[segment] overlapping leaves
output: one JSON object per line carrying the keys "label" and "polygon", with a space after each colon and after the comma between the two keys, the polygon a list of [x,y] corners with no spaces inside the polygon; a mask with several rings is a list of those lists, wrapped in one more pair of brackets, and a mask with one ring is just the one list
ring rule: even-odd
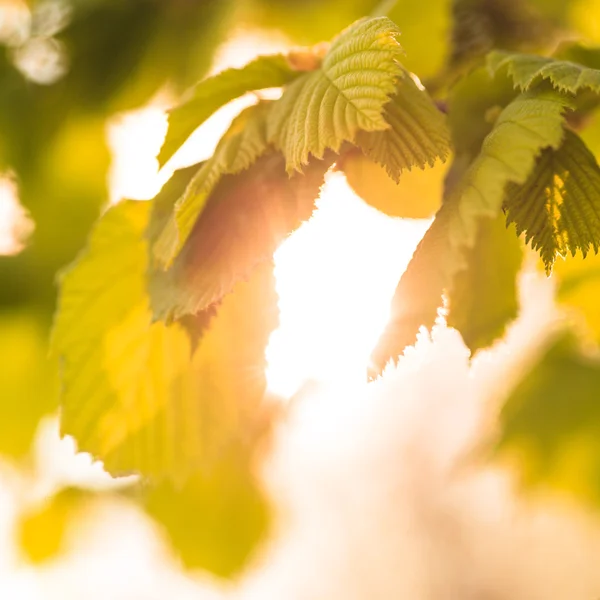
{"label": "overlapping leaves", "polygon": [[397,80],[403,76],[403,69],[399,62],[402,51],[396,39],[400,32],[390,20],[384,17],[359,21],[340,34],[332,43],[319,69],[304,75],[289,85],[275,106],[269,124],[269,138],[284,154],[288,171],[300,170],[307,164],[310,155],[320,159],[328,147],[337,153],[343,141],[353,141],[359,131],[382,131],[390,127],[383,114],[383,109],[395,91]]}
{"label": "overlapping leaves", "polygon": [[[87,250],[63,277],[61,300],[54,333],[54,350],[63,360],[62,384],[63,392],[62,430],[76,437],[81,448],[104,460],[106,468],[115,473],[138,471],[157,476],[179,479],[216,461],[230,442],[251,431],[252,423],[259,422],[265,385],[264,349],[270,333],[276,325],[276,300],[271,265],[256,271],[250,281],[239,284],[234,292],[225,299],[206,328],[193,355],[187,334],[179,324],[153,323],[145,288],[147,249],[142,233],[147,224],[149,207],[146,203],[124,202],[108,211],[96,227]],[[247,311],[254,317],[247,320]]]}
{"label": "overlapping leaves", "polygon": [[454,190],[446,200],[420,244],[399,284],[392,301],[392,318],[372,356],[375,369],[382,370],[388,360],[401,354],[406,346],[412,344],[420,327],[432,327],[442,304],[442,293],[451,287],[455,277],[466,265],[465,253],[475,245],[481,218],[496,218],[501,209],[506,185],[511,182],[519,184],[524,183],[534,167],[536,158],[544,147],[558,148],[563,138],[563,114],[569,103],[567,97],[548,91],[521,95],[507,106],[499,116],[492,131],[485,139],[480,153]]}
{"label": "overlapping leaves", "polygon": [[186,187],[181,190],[181,194],[172,207],[172,214],[165,214],[165,221],[160,231],[156,231],[152,241],[152,256],[162,268],[169,267],[185,243],[206,204],[211,193],[223,175],[237,173],[248,168],[267,150],[266,123],[271,103],[262,102],[243,111],[234,121],[218,145],[212,157],[200,166],[195,174],[186,183]]}
{"label": "overlapping leaves", "polygon": [[228,69],[197,84],[189,94],[187,100],[170,111],[168,132],[159,156],[159,161],[163,164],[172,156],[193,132],[218,109],[230,101],[248,92],[268,88],[280,87],[301,75],[303,71],[283,55],[260,56],[240,69]]}

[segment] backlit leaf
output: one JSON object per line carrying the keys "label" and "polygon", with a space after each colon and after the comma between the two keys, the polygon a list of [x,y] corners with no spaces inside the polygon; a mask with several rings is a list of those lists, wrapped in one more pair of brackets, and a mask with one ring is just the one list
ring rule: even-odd
{"label": "backlit leaf", "polygon": [[272,268],[269,262],[254,272],[251,280],[239,284],[224,300],[199,341],[192,357],[190,338],[179,324],[168,326],[160,322],[153,323],[145,287],[148,250],[143,234],[148,219],[149,203],[124,202],[109,210],[95,228],[87,250],[62,278],[60,305],[54,331],[54,349],[62,361],[62,431],[75,437],[81,449],[104,461],[105,467],[112,473],[135,472],[181,480],[193,472],[218,462],[224,448],[235,441],[253,442],[265,428],[265,365],[264,350],[270,334],[278,322]]}
{"label": "backlit leaf", "polygon": [[287,171],[301,170],[308,162],[310,154],[321,160],[327,148],[337,152],[344,141],[353,141],[359,131],[382,131],[389,127],[384,115],[384,107],[395,92],[397,81],[406,74],[398,61],[403,53],[396,39],[400,31],[386,16],[357,21],[334,39],[318,70],[303,75],[287,86],[281,99],[276,102],[269,120],[268,138],[281,149],[286,159]]}
{"label": "backlit leaf", "polygon": [[443,204],[432,225],[423,238],[399,283],[392,301],[391,320],[372,356],[375,368],[381,370],[389,360],[400,355],[405,347],[413,343],[421,325],[429,328],[434,324],[444,291],[450,289],[457,274],[467,267],[466,252],[475,245],[481,218],[495,218],[501,210],[506,185],[510,182],[523,184],[534,168],[536,158],[544,147],[558,148],[563,138],[563,114],[569,99],[553,92],[522,94],[507,106],[499,116],[492,131],[485,139],[479,155]]}
{"label": "backlit leaf", "polygon": [[187,99],[169,112],[169,127],[166,138],[159,155],[159,161],[162,166],[173,155],[192,133],[218,109],[232,100],[248,92],[267,88],[280,87],[303,74],[302,70],[297,68],[283,55],[260,56],[240,69],[231,68],[200,82],[191,90]]}
{"label": "backlit leaf", "polygon": [[444,115],[438,109],[425,91],[419,89],[411,77],[407,73],[397,85],[396,93],[384,109],[384,116],[390,127],[382,131],[360,131],[356,138],[356,144],[363,149],[366,155],[377,163],[385,167],[391,178],[398,182],[402,171],[416,166],[422,169],[428,165],[433,166],[437,159],[446,160],[450,150],[450,137]]}
{"label": "backlit leaf", "polygon": [[355,149],[344,154],[343,158],[338,162],[338,166],[344,173],[349,184],[355,192],[369,204],[383,213],[393,217],[410,218],[431,218],[439,208],[443,192],[446,166],[438,161],[433,168],[424,170],[414,169],[403,173],[397,184],[382,167],[363,155],[360,150]]}
{"label": "backlit leaf", "polygon": [[236,175],[225,175],[214,188],[185,245],[173,264],[167,271],[155,270],[151,272],[150,287],[154,316],[164,320],[178,319],[187,314],[194,314],[205,309],[231,291],[236,282],[249,276],[257,265],[266,260],[270,260],[277,247],[292,232],[311,216],[325,174],[333,162],[334,154],[327,154],[324,160],[312,160],[303,174],[287,175],[283,158],[278,152],[270,152],[259,159],[248,169]]}
{"label": "backlit leaf", "polygon": [[488,55],[487,62],[490,72],[494,74],[502,69],[506,68],[515,85],[526,91],[535,83],[541,80],[548,80],[556,88],[563,92],[575,93],[584,88],[588,88],[596,92],[600,92],[600,70],[591,68],[569,61],[533,55],[498,51],[493,51]]}
{"label": "backlit leaf", "polygon": [[597,504],[600,500],[600,444],[598,436],[600,425],[600,363],[596,357],[586,355],[580,348],[580,344],[573,334],[567,332],[560,335],[532,369],[525,374],[509,396],[500,415],[500,437],[497,443],[497,451],[503,456],[511,458],[525,483],[551,485],[568,491],[586,500],[592,500]]}
{"label": "backlit leaf", "polygon": [[[180,198],[176,199],[173,211],[166,218],[161,232],[152,237],[152,254],[157,263],[164,268],[170,266],[188,238],[199,216],[205,207],[209,197],[215,186],[223,175],[236,173],[247,169],[267,150],[266,131],[266,122],[270,108],[270,103],[263,102],[245,109],[234,121],[219,143],[212,157],[201,165],[198,170],[188,182]],[[169,197],[174,193],[170,190]]]}
{"label": "backlit leaf", "polygon": [[578,249],[585,258],[591,247],[596,254],[600,245],[600,170],[595,158],[576,134],[567,131],[563,144],[557,149],[547,148],[540,157],[534,170],[525,184],[519,187],[512,185],[507,189],[505,204],[508,221],[516,224],[518,234],[525,232],[525,239],[539,252],[549,274],[557,255],[565,256],[569,253],[574,256]]}
{"label": "backlit leaf", "polygon": [[474,246],[466,253],[467,267],[458,273],[448,294],[448,309],[447,324],[459,330],[466,344],[473,353],[490,345],[493,341],[502,336],[508,323],[516,318],[518,310],[517,285],[517,277],[522,261],[522,251],[520,242],[513,228],[506,229],[504,214],[500,214],[494,219],[483,219],[478,227],[477,239]]}
{"label": "backlit leaf", "polygon": [[580,253],[579,255],[562,260],[557,260],[553,267],[553,278],[557,278],[557,300],[564,306],[568,308],[573,316],[583,320],[588,331],[596,342],[600,344],[600,310],[598,310],[598,299],[600,295],[600,255],[588,256],[584,259]]}
{"label": "backlit leaf", "polygon": [[187,568],[203,567],[222,577],[232,576],[244,565],[269,526],[270,508],[258,485],[242,445],[237,444],[230,448],[215,468],[194,475],[182,486],[177,486],[167,481],[147,487],[141,499],[148,513],[163,527],[166,537]]}

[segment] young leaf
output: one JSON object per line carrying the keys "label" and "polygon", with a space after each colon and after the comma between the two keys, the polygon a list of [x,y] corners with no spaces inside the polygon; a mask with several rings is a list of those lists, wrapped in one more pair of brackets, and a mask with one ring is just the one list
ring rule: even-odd
{"label": "young leaf", "polygon": [[487,58],[487,63],[490,73],[494,75],[503,68],[507,69],[508,74],[512,77],[514,84],[523,90],[527,90],[535,83],[541,80],[547,80],[556,88],[563,92],[569,92],[574,94],[584,88],[588,88],[596,92],[600,92],[600,70],[591,68],[569,61],[533,55],[507,52],[503,51],[492,51]]}
{"label": "young leaf", "polygon": [[595,359],[582,353],[578,341],[572,333],[566,332],[558,337],[537,363],[522,379],[510,394],[500,415],[500,437],[497,443],[497,452],[502,456],[512,457],[524,481],[530,484],[549,484],[562,488],[587,500],[593,500],[597,507],[600,502],[600,445],[597,432],[600,427],[600,363]]}
{"label": "young leaf", "polygon": [[[237,173],[248,168],[267,150],[266,131],[266,122],[271,106],[270,102],[261,102],[244,110],[233,122],[229,129],[220,141],[213,156],[201,165],[197,172],[188,182],[180,197],[176,199],[174,209],[163,224],[162,230],[151,237],[153,257],[162,268],[169,267],[185,243],[215,186],[223,175]],[[180,190],[179,183],[174,183],[163,196],[173,197],[174,189]],[[158,227],[158,220],[154,219],[154,227]],[[183,181],[182,173],[179,180]]]}
{"label": "young leaf", "polygon": [[260,56],[240,69],[232,68],[224,71],[199,83],[192,89],[188,99],[170,111],[168,116],[169,128],[158,158],[161,166],[165,164],[193,132],[218,109],[230,101],[248,92],[268,88],[283,86],[304,73],[283,55]]}
{"label": "young leaf", "polygon": [[287,86],[281,99],[276,102],[269,120],[268,137],[285,154],[287,171],[301,170],[307,163],[310,154],[320,160],[328,147],[337,153],[343,141],[353,141],[359,131],[379,131],[389,128],[383,109],[395,91],[397,82],[405,73],[398,60],[403,53],[396,39],[400,31],[387,17],[377,17],[356,22],[339,35],[332,43],[319,69],[303,75]]}
{"label": "young leaf", "polygon": [[517,277],[522,261],[522,251],[520,242],[514,231],[506,228],[504,215],[500,214],[494,219],[483,219],[478,226],[477,238],[474,246],[466,252],[466,268],[458,273],[448,294],[448,325],[459,330],[466,344],[473,354],[479,349],[487,347],[495,340],[503,335],[508,323],[516,318],[518,310],[517,285]]}
{"label": "young leaf", "polygon": [[278,152],[270,152],[259,159],[253,166],[239,174],[224,176],[212,191],[183,249],[167,271],[153,270],[150,276],[150,289],[154,317],[168,321],[204,310],[230,292],[236,282],[249,276],[256,265],[271,258],[278,245],[292,232],[311,216],[325,174],[333,162],[334,154],[327,154],[324,160],[311,160],[304,174],[286,175],[284,158]]}
{"label": "young leaf", "polygon": [[531,242],[533,249],[538,250],[549,274],[557,255],[565,256],[569,253],[574,256],[578,249],[585,258],[591,247],[597,254],[600,244],[600,169],[595,158],[576,134],[567,130],[563,144],[557,149],[547,148],[541,155],[534,170],[525,184],[519,187],[512,184],[507,190],[505,205],[508,223],[516,223],[517,234],[525,233],[527,243]]}
{"label": "young leaf", "polygon": [[380,371],[390,359],[400,355],[405,347],[413,343],[420,326],[431,327],[435,321],[438,309],[442,303],[442,293],[451,287],[457,273],[467,267],[465,253],[475,245],[480,219],[496,217],[501,209],[506,183],[524,183],[534,167],[536,158],[544,147],[558,148],[564,135],[563,113],[569,102],[567,98],[555,92],[524,93],[508,105],[499,116],[491,133],[485,138],[480,154],[442,206],[429,230],[425,234],[399,283],[392,301],[392,317],[372,356],[375,368]]}
{"label": "young leaf", "polygon": [[446,160],[450,150],[450,137],[444,116],[425,92],[419,89],[411,77],[407,73],[398,83],[394,96],[384,109],[384,116],[390,127],[382,131],[361,131],[357,134],[356,143],[364,151],[366,155],[377,163],[385,167],[390,177],[399,183],[401,172],[416,166],[422,169],[427,165],[433,166],[437,159]]}
{"label": "young leaf", "polygon": [[105,467],[112,473],[140,472],[157,477],[168,477],[179,481],[198,469],[217,463],[223,451],[232,441],[249,440],[249,444],[264,430],[265,346],[277,320],[276,298],[271,264],[255,270],[250,281],[238,284],[233,293],[226,298],[204,332],[193,355],[188,337],[179,324],[168,327],[159,322],[153,324],[145,287],[148,249],[142,234],[148,222],[149,203],[125,202],[112,208],[105,214],[92,233],[88,249],[62,278],[60,303],[55,325],[53,345],[62,362],[62,431],[75,436],[81,449],[104,461]]}

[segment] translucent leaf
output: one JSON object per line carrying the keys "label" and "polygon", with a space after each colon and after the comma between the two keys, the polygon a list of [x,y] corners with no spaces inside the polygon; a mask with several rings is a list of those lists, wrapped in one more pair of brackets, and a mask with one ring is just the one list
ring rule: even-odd
{"label": "translucent leaf", "polygon": [[1,333],[0,360],[0,455],[20,458],[27,454],[41,418],[57,410],[57,382],[55,361],[50,360],[47,355],[47,328],[45,320],[40,319],[39,312],[34,309],[13,310],[0,311],[0,329]]}
{"label": "translucent leaf", "polygon": [[600,364],[597,359],[583,353],[577,340],[573,334],[567,332],[560,335],[534,366],[522,378],[510,394],[500,415],[500,436],[496,447],[500,455],[511,459],[525,483],[551,485],[568,491],[584,499],[593,501],[597,508],[600,502],[600,445],[597,432],[600,426]]}
{"label": "translucent leaf", "polygon": [[571,61],[562,60],[534,55],[514,53],[501,51],[493,51],[488,55],[487,64],[492,76],[501,69],[506,68],[515,85],[526,91],[535,83],[541,80],[547,80],[556,88],[563,92],[576,93],[584,88],[588,88],[596,92],[600,92],[600,70],[586,67]]}
{"label": "translucent leaf", "polygon": [[276,298],[271,264],[255,270],[250,281],[238,284],[233,293],[225,299],[203,334],[193,355],[189,338],[179,323],[172,326],[152,322],[145,286],[148,250],[142,233],[148,223],[149,203],[124,202],[109,210],[95,228],[86,251],[62,278],[60,303],[55,325],[53,345],[62,362],[62,431],[75,437],[81,449],[104,461],[105,467],[112,473],[141,472],[180,481],[193,472],[217,462],[223,448],[235,440],[252,440],[263,430],[265,377],[264,349],[277,320]]}
{"label": "translucent leaf", "polygon": [[410,218],[431,218],[439,208],[442,197],[446,170],[445,165],[439,162],[431,169],[424,170],[416,169],[403,173],[398,183],[391,179],[385,169],[368,158],[364,156],[360,150],[354,149],[344,154],[337,166],[343,171],[349,184],[355,192],[369,204],[383,213],[393,217]]}
{"label": "translucent leaf", "polygon": [[[178,184],[172,184],[164,195],[172,197],[174,188],[180,191],[181,197],[177,198],[174,207],[166,217],[161,231],[152,236],[152,254],[157,263],[164,268],[170,266],[189,236],[199,216],[203,210],[213,189],[223,175],[237,173],[248,168],[267,150],[266,131],[266,121],[270,108],[270,102],[262,102],[244,110],[234,121],[219,143],[214,154],[208,161],[204,162],[182,190]],[[154,219],[156,228],[159,220]]]}
{"label": "translucent leaf", "polygon": [[286,159],[287,171],[301,170],[303,165],[308,164],[309,155],[322,159],[327,148],[337,152],[344,141],[353,141],[359,131],[379,131],[389,128],[383,109],[395,91],[397,80],[405,74],[398,60],[403,53],[396,39],[400,30],[385,16],[356,22],[340,34],[332,43],[319,69],[303,75],[287,86],[281,99],[276,102],[269,120],[268,136],[282,151]]}
{"label": "translucent leaf", "polygon": [[525,232],[526,242],[539,252],[549,274],[557,255],[565,256],[569,253],[574,256],[578,249],[585,258],[591,247],[596,254],[600,245],[600,170],[595,158],[576,134],[567,130],[562,146],[557,149],[547,148],[540,157],[534,170],[525,184],[519,187],[512,185],[507,190],[505,205],[508,223],[515,222],[518,234]]}
{"label": "translucent leaf", "polygon": [[234,444],[220,461],[217,467],[194,475],[181,487],[166,481],[156,486],[149,486],[144,492],[142,501],[147,511],[163,528],[166,537],[186,567],[191,568],[203,567],[222,577],[229,577],[238,572],[248,559],[270,524],[270,508],[257,483],[242,444]]}
{"label": "translucent leaf", "polygon": [[260,56],[240,69],[231,68],[198,83],[191,91],[188,98],[180,105],[171,110],[168,117],[169,127],[166,138],[159,155],[159,162],[162,167],[194,131],[218,109],[232,100],[248,92],[267,88],[280,87],[302,75],[302,70],[296,69],[284,55]]}
{"label": "translucent leaf", "polygon": [[91,492],[77,488],[65,488],[55,495],[42,505],[21,515],[17,525],[17,532],[20,548],[31,562],[38,563],[54,558],[64,550],[65,538],[68,528],[77,517],[86,507],[93,496]]}
{"label": "translucent leaf", "polygon": [[420,326],[430,327],[434,324],[438,310],[442,303],[442,293],[451,287],[457,273],[466,268],[466,252],[476,244],[479,223],[482,218],[495,218],[501,210],[506,185],[510,182],[524,183],[534,167],[536,158],[544,147],[558,147],[563,139],[563,113],[568,104],[567,98],[552,92],[523,94],[507,106],[500,114],[491,133],[486,137],[479,155],[442,206],[429,230],[425,234],[399,283],[392,301],[391,320],[372,356],[374,367],[380,371],[389,360],[401,354],[406,346],[413,344]]}
{"label": "translucent leaf", "polygon": [[457,274],[448,296],[448,325],[459,330],[466,344],[473,353],[488,346],[495,340],[503,335],[507,326],[517,315],[518,309],[517,286],[516,279],[522,263],[522,251],[520,242],[513,228],[506,229],[504,214],[500,214],[494,219],[483,219],[479,225],[475,245],[466,253],[467,267]]}
{"label": "translucent leaf", "polygon": [[334,154],[327,154],[324,160],[311,160],[304,174],[286,175],[284,158],[278,152],[269,152],[246,170],[236,175],[225,175],[214,188],[183,249],[167,271],[153,270],[150,276],[150,288],[154,317],[168,321],[204,310],[230,292],[237,281],[247,278],[258,264],[271,258],[278,245],[292,232],[311,216],[326,172],[333,162]]}
{"label": "translucent leaf", "polygon": [[356,144],[363,149],[366,155],[377,163],[385,167],[390,177],[398,183],[402,171],[416,166],[422,169],[427,165],[433,166],[437,159],[446,160],[450,150],[450,137],[445,118],[426,93],[418,88],[411,76],[405,75],[397,85],[396,93],[384,109],[384,117],[390,127],[382,131],[360,131],[356,138]]}
{"label": "translucent leaf", "polygon": [[600,310],[598,310],[598,299],[600,295],[600,255],[588,256],[585,259],[580,255],[563,260],[556,261],[553,268],[553,276],[558,280],[557,291],[557,299],[561,304],[569,309],[572,315],[580,321],[583,319],[584,323],[595,342],[600,343]]}

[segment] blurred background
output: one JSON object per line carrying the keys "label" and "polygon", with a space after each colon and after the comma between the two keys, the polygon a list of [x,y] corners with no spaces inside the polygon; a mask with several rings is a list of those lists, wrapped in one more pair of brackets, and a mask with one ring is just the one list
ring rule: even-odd
{"label": "blurred background", "polygon": [[[245,64],[256,55],[327,40],[361,16],[385,12],[400,26],[406,66],[435,91],[440,76],[497,46],[518,48],[577,37],[600,45],[600,1],[594,0],[446,0],[382,2],[369,0],[0,0],[0,599],[124,599],[241,597],[264,598],[583,599],[600,598],[600,529],[596,514],[600,470],[591,466],[583,502],[577,500],[580,475],[564,478],[563,491],[523,495],[509,466],[492,466],[474,456],[496,422],[503,391],[519,374],[562,317],[555,299],[560,273],[547,281],[527,259],[521,278],[521,314],[503,341],[471,363],[458,333],[439,325],[431,339],[425,334],[404,362],[370,385],[361,380],[362,369],[384,325],[395,285],[440,201],[446,165],[408,174],[397,189],[374,164],[349,184],[340,173],[329,176],[314,217],[278,249],[275,262],[282,321],[267,349],[269,387],[290,407],[262,473],[275,517],[267,540],[255,545],[268,509],[244,490],[213,499],[203,489],[187,489],[140,502],[142,483],[134,477],[115,480],[58,434],[58,365],[48,358],[48,336],[56,303],[56,274],[74,259],[102,210],[123,198],[151,199],[175,169],[208,157],[235,114],[255,100],[251,95],[230,103],[211,118],[159,173],[156,158],[167,128],[166,112],[193,83],[210,73]],[[599,324],[589,289],[571,293],[596,331]],[[600,152],[600,129],[593,117],[583,137],[594,152]],[[382,199],[379,213],[360,199],[367,186],[375,188]],[[569,452],[561,473],[567,472],[583,446]],[[243,512],[243,527],[230,517]]]}

